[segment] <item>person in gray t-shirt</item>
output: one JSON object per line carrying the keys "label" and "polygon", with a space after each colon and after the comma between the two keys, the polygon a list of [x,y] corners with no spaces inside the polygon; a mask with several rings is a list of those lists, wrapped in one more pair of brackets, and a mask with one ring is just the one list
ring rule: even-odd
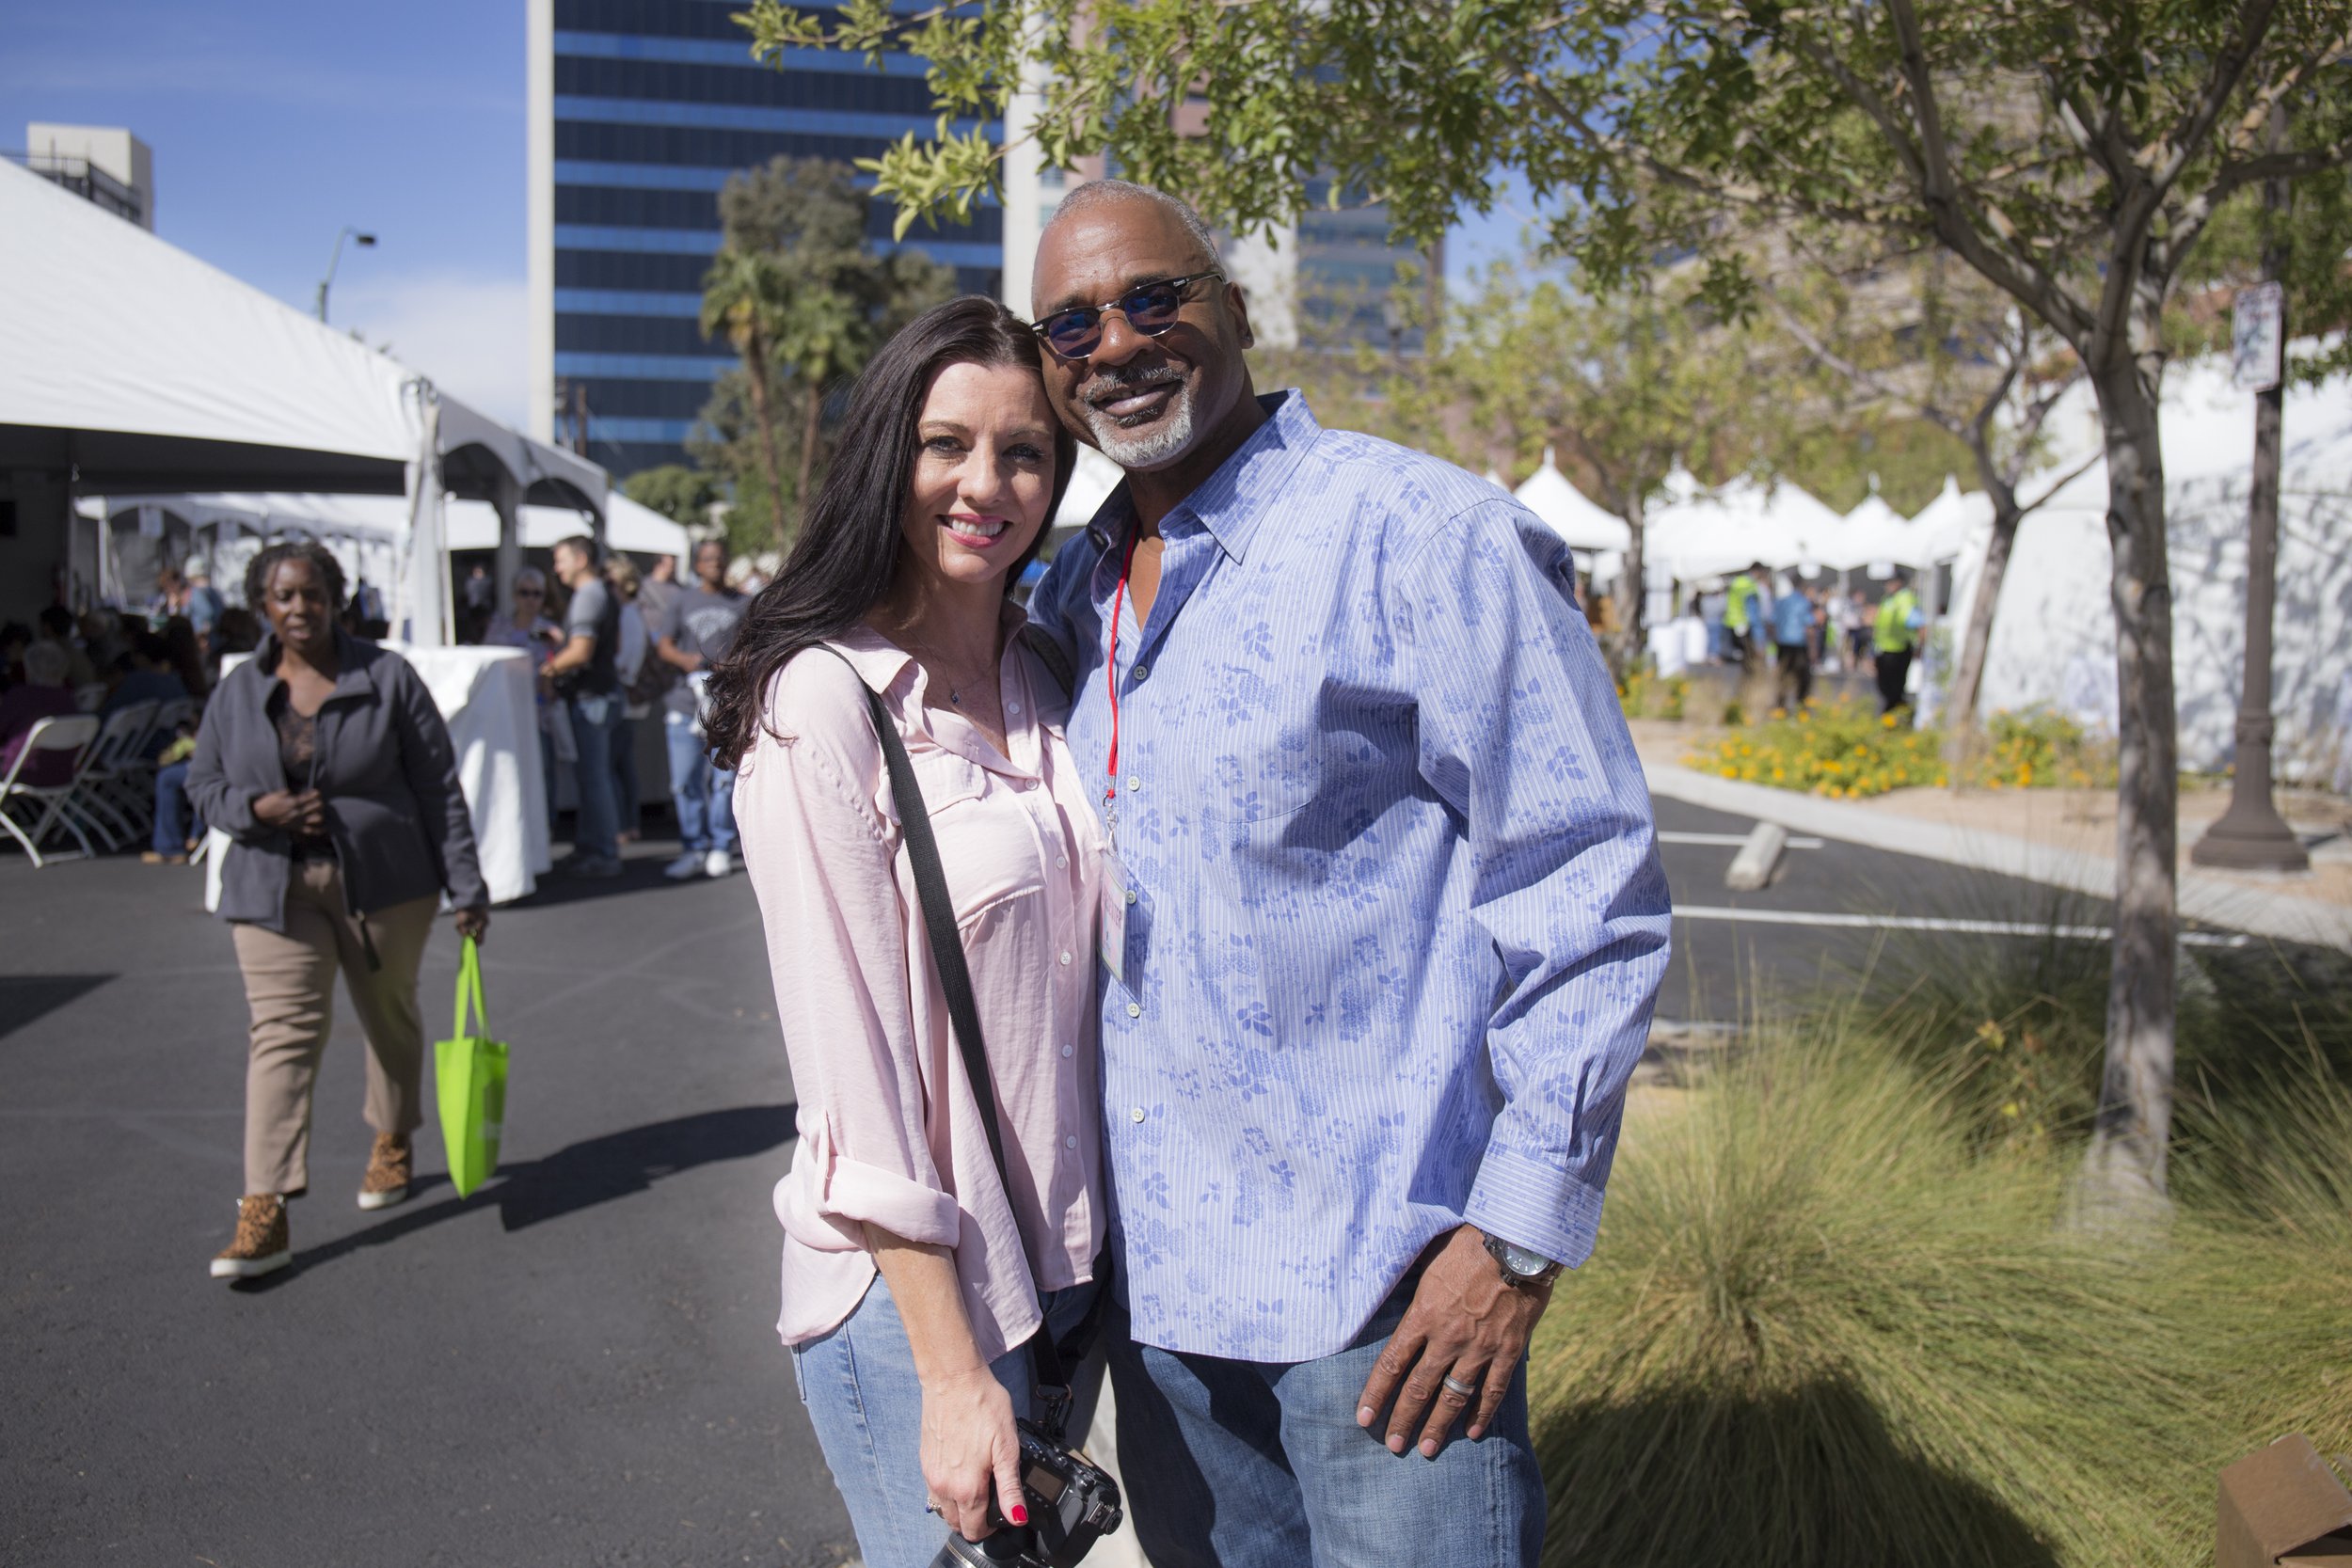
{"label": "person in gray t-shirt", "polygon": [[695,546],[692,562],[694,581],[678,589],[657,632],[656,655],[688,676],[665,696],[664,729],[682,850],[663,873],[675,880],[700,875],[722,877],[732,871],[736,832],[730,804],[734,774],[716,767],[700,724],[698,707],[707,668],[726,654],[749,603],[726,585],[727,551],[722,540],[706,540]]}
{"label": "person in gray t-shirt", "polygon": [[607,878],[620,875],[618,816],[612,751],[623,706],[616,663],[619,640],[619,601],[600,574],[598,546],[586,535],[559,541],[552,551],[555,573],[572,594],[564,619],[566,643],[545,666],[558,691],[565,699],[577,752],[575,773],[579,798],[574,855],[564,869],[581,877]]}

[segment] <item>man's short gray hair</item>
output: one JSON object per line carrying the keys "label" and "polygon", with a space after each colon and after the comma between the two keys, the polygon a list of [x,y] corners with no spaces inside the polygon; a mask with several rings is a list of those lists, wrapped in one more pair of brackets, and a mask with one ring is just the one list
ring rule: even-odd
{"label": "man's short gray hair", "polygon": [[1219,251],[1214,232],[1194,208],[1181,198],[1161,190],[1120,179],[1104,178],[1077,186],[1063,198],[1041,234],[1041,244],[1063,219],[1075,217],[1114,202],[1136,200],[1151,202],[1174,216],[1198,245],[1204,264],[1214,267],[1220,263]]}
{"label": "man's short gray hair", "polygon": [[26,679],[29,684],[41,687],[58,687],[65,684],[69,669],[69,657],[65,648],[57,642],[43,640],[30,642],[24,651],[23,659]]}

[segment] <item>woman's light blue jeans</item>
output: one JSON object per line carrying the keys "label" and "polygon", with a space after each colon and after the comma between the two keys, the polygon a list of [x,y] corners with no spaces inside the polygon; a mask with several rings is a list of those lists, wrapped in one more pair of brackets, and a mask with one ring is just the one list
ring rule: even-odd
{"label": "woman's light blue jeans", "polygon": [[[850,1514],[866,1568],[929,1568],[947,1536],[947,1525],[926,1510],[927,1491],[920,1466],[921,1393],[905,1328],[884,1282],[878,1274],[858,1307],[834,1330],[792,1350],[800,1393],[835,1481]],[[997,1357],[991,1370],[1010,1395],[1016,1416],[1032,1417],[1033,1377],[1026,1344]],[[1096,1288],[1090,1283],[1043,1293],[1047,1323],[1058,1340],[1085,1318]],[[1097,1374],[1069,1418],[1069,1433],[1082,1436],[1091,1418],[1101,1362],[1093,1358]]]}

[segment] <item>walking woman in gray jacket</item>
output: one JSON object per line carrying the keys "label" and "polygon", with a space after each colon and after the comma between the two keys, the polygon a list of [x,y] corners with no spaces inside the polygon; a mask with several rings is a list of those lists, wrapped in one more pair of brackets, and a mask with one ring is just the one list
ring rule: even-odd
{"label": "walking woman in gray jacket", "polygon": [[245,1139],[245,1187],[234,1241],[211,1262],[213,1276],[237,1280],[269,1273],[292,1260],[285,1200],[305,1193],[312,1087],[330,1029],[333,982],[340,970],[369,1046],[365,1117],[377,1134],[358,1198],[361,1209],[384,1208],[406,1197],[412,1170],[409,1135],[420,1123],[423,1036],[416,989],[419,967],[440,893],[448,893],[460,933],[478,938],[488,928],[487,899],[447,729],[423,682],[400,656],[338,629],[345,585],[339,563],[322,545],[298,541],[262,549],[246,572],[246,604],[264,615],[271,633],[255,656],[223,679],[205,711],[186,784],[206,823],[229,834],[219,914],[230,923],[251,1017]]}

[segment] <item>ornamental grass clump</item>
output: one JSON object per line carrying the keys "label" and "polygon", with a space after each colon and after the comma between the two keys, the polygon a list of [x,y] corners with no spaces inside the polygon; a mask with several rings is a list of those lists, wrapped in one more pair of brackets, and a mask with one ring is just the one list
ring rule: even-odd
{"label": "ornamental grass clump", "polygon": [[1623,1567],[1734,1561],[1769,1568],[2191,1563],[2210,1533],[2211,1475],[2234,1439],[2216,1418],[2210,1325],[2183,1294],[2180,1246],[2100,1251],[2056,1227],[2069,1161],[2030,1144],[1986,1152],[1954,1112],[1950,1086],[1836,1020],[1803,1037],[1756,1040],[1674,1108],[1646,1115],[1623,1142],[1599,1251],[1559,1288],[1530,1360],[1534,1428],[1552,1503],[1546,1562]]}
{"label": "ornamental grass clump", "polygon": [[1716,776],[1818,794],[1834,800],[1876,796],[1897,788],[1947,782],[1936,733],[1907,728],[1895,715],[1882,717],[1850,698],[1805,707],[1792,714],[1775,708],[1767,720],[1739,735],[1728,735],[1694,748],[1687,761],[1698,770]]}

